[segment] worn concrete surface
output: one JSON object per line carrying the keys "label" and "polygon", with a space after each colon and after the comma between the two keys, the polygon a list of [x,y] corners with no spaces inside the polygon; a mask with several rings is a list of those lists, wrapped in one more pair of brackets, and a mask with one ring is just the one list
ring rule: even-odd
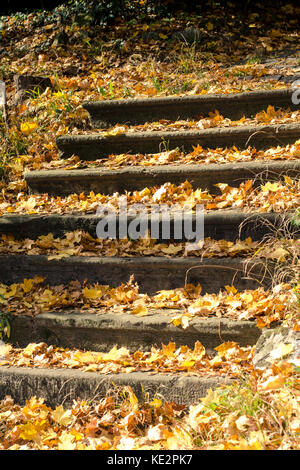
{"label": "worn concrete surface", "polygon": [[170,323],[172,318],[185,312],[178,309],[150,310],[151,314],[143,317],[137,317],[132,314],[105,313],[99,308],[93,313],[86,313],[82,311],[76,311],[48,312],[40,314],[33,318],[25,315],[17,315],[12,317],[10,342],[20,347],[26,347],[29,342],[44,342],[58,346],[100,351],[108,351],[115,345],[127,347],[132,352],[139,350],[149,351],[153,345],[159,347],[172,341],[178,345],[186,345],[193,348],[196,341],[200,341],[209,353],[215,352],[214,348],[223,342],[230,341],[235,341],[244,346],[255,344],[261,333],[254,320],[243,321],[233,320],[226,318],[208,317],[190,318],[188,328],[177,327]]}
{"label": "worn concrete surface", "polygon": [[[210,237],[214,239],[224,239],[232,241],[239,239],[244,239],[250,236],[254,240],[261,240],[265,235],[272,234],[280,228],[286,228],[296,239],[300,234],[300,229],[290,223],[293,213],[250,213],[234,210],[218,210],[208,212],[204,214],[204,237]],[[12,234],[17,239],[29,238],[34,239],[41,235],[46,235],[51,232],[56,237],[63,237],[66,232],[77,230],[81,230],[90,233],[94,238],[98,238],[96,229],[101,217],[94,214],[76,213],[78,214],[34,214],[30,215],[14,214],[8,214],[0,217],[0,233],[7,234]],[[166,238],[162,230],[164,220],[166,216],[160,215],[158,222],[159,233],[151,236],[157,240],[165,242],[187,240],[182,229],[182,237],[174,239],[174,218],[170,216],[170,236]],[[192,218],[192,228],[195,232],[197,220],[194,215]],[[151,221],[149,217],[145,224],[149,229],[152,234]],[[116,234],[118,237],[119,231],[119,220],[117,216],[116,221]],[[127,228],[133,219],[128,215]]]}
{"label": "worn concrete surface", "polygon": [[239,290],[254,289],[263,284],[266,288],[270,287],[271,280],[270,273],[272,269],[272,262],[266,266],[265,261],[253,261],[241,258],[211,258],[202,260],[195,258],[135,257],[130,258],[108,257],[85,257],[74,256],[57,260],[47,260],[47,256],[37,255],[28,256],[24,255],[1,255],[0,260],[1,265],[6,267],[0,271],[0,282],[7,284],[23,282],[24,278],[32,278],[36,275],[43,276],[50,285],[65,284],[74,279],[82,282],[86,279],[91,283],[98,283],[116,287],[129,280],[131,274],[138,284],[141,292],[152,294],[162,289],[173,289],[185,285],[185,281],[196,285],[200,283],[204,292],[212,293],[217,292],[225,286],[233,284]]}
{"label": "worn concrete surface", "polygon": [[24,404],[26,400],[33,396],[44,398],[47,405],[53,408],[63,403],[65,407],[72,406],[74,400],[78,398],[85,400],[96,400],[104,397],[109,389],[113,394],[117,387],[130,386],[140,400],[144,399],[145,393],[149,393],[150,397],[159,394],[167,401],[173,401],[180,404],[184,403],[188,405],[198,402],[201,397],[205,396],[208,389],[213,389],[223,383],[230,383],[230,379],[225,376],[202,377],[177,375],[160,374],[150,375],[145,372],[139,372],[115,374],[104,374],[67,369],[37,369],[9,367],[10,368],[0,367],[0,400],[9,394],[17,403]]}
{"label": "worn concrete surface", "polygon": [[272,181],[280,179],[287,175],[293,178],[299,177],[300,171],[300,161],[256,161],[254,162],[241,162],[225,164],[217,164],[165,165],[146,167],[136,166],[126,167],[115,170],[103,168],[95,168],[67,170],[55,170],[33,171],[25,173],[25,179],[31,193],[35,193],[65,196],[75,192],[78,193],[94,191],[95,193],[110,194],[117,192],[122,193],[126,191],[140,190],[146,187],[159,186],[167,182],[178,184],[189,181],[194,188],[208,189],[214,193],[220,193],[215,185],[220,182],[229,184],[231,186],[239,186],[241,182],[250,179],[254,179],[254,185],[258,186],[267,180]]}

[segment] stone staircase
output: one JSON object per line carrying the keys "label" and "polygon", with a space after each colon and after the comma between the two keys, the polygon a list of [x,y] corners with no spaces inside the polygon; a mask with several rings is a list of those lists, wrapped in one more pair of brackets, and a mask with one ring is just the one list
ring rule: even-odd
{"label": "stone staircase", "polygon": [[[266,268],[265,263],[236,257],[202,259],[190,257],[122,257],[78,256],[50,260],[45,255],[0,255],[0,283],[11,284],[38,275],[45,276],[47,284],[56,285],[75,280],[116,286],[128,281],[132,273],[142,292],[153,294],[159,290],[183,287],[185,283],[201,284],[204,292],[216,292],[233,282],[238,290],[256,288],[258,282],[266,287],[270,286],[272,278],[265,276]],[[169,342],[192,347],[198,339],[210,353],[221,342],[235,341],[243,346],[255,344],[261,332],[253,321],[235,321],[224,318],[193,318],[186,329],[174,326],[170,321],[170,313],[159,309],[154,315],[138,318],[132,315],[106,314],[99,309],[98,315],[78,311],[42,313],[34,318],[23,315],[13,317],[11,339],[12,344],[24,347],[31,341],[101,351],[108,351],[115,345],[128,347],[132,351],[139,349],[150,350],[152,345],[160,346]],[[236,186],[248,179],[256,178],[256,185],[268,180],[279,181],[285,174],[298,179],[300,172],[300,161],[268,162],[255,161],[249,163],[193,165],[172,165],[122,168],[118,170],[98,169],[34,171],[24,174],[31,194],[46,193],[59,196],[92,191],[106,194],[136,190],[169,182],[180,184],[187,180],[196,188],[213,190],[215,184],[221,182]],[[142,397],[145,392],[162,394],[167,400],[192,403],[212,388],[229,380],[226,374],[206,377],[186,376],[178,374],[150,374],[143,372],[104,375],[96,373],[62,369],[30,369],[11,367],[0,367],[0,399],[9,394],[21,404],[32,395],[44,397],[49,405],[70,404],[77,397],[90,399],[104,395],[112,385],[130,385],[138,396]],[[77,154],[83,161],[107,157],[113,153],[124,153],[130,151],[146,153],[159,151],[162,142],[168,142],[169,148],[183,147],[187,150],[198,144],[211,148],[233,146],[244,148],[247,143],[261,150],[272,145],[292,143],[300,137],[300,124],[250,126],[194,131],[131,133],[113,136],[95,134],[58,137],[57,144],[63,159]],[[292,103],[290,89],[277,91],[193,97],[97,102],[83,104],[90,114],[92,124],[98,128],[120,123],[137,124],[156,119],[183,119],[218,109],[225,117],[237,118],[252,115],[268,106],[296,108]],[[263,213],[245,213],[233,210],[220,210],[204,214],[204,237],[234,241],[251,236],[253,240],[260,240],[274,229],[289,224],[291,214]],[[95,214],[81,214],[17,215],[13,214],[0,217],[0,233],[11,234],[17,239],[34,238],[52,232],[56,237],[78,229],[85,231],[96,237],[96,226],[100,218]],[[251,270],[251,279],[247,276],[246,267]],[[173,233],[174,219],[171,219],[171,234]],[[272,272],[273,264],[269,262],[268,271]],[[162,234],[158,241],[164,241]]]}

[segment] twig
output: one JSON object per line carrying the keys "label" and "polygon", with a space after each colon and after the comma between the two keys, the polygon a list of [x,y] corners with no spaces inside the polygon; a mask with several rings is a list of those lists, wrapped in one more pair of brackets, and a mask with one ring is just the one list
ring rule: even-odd
{"label": "twig", "polygon": [[[239,271],[243,273],[244,274],[246,274],[242,269],[219,265],[209,265],[203,264],[205,265],[199,265],[190,267],[186,272],[185,279],[185,286],[187,283],[187,279],[189,271],[193,270],[191,269],[202,268],[210,268],[225,269],[235,271],[236,273]],[[256,279],[253,279],[257,282],[259,283],[261,282]]]}
{"label": "twig", "polygon": [[248,145],[249,142],[252,137],[257,134],[263,133],[275,138],[280,144],[280,145],[284,146],[284,143],[277,138],[273,133],[264,131],[257,131],[253,133],[249,136],[249,137],[245,145],[245,149],[247,149]]}

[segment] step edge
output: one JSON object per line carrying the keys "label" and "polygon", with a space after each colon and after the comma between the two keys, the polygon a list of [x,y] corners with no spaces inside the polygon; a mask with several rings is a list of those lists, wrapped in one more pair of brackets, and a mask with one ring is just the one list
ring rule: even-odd
{"label": "step edge", "polygon": [[176,173],[189,175],[189,173],[204,175],[217,172],[220,173],[232,172],[232,170],[237,170],[241,172],[245,171],[259,171],[276,170],[280,171],[295,170],[300,170],[300,159],[298,160],[292,160],[288,161],[284,160],[275,162],[271,160],[269,161],[262,160],[261,162],[242,162],[230,163],[192,164],[186,165],[182,164],[176,165],[170,165],[136,166],[122,167],[119,169],[111,169],[101,168],[61,170],[60,169],[25,171],[24,177],[27,182],[45,179],[61,179],[70,178],[111,177],[130,174],[144,176],[154,174],[176,174]]}
{"label": "step edge", "polygon": [[185,95],[179,96],[175,95],[163,97],[151,98],[136,98],[120,100],[107,100],[83,101],[82,106],[86,109],[88,107],[97,108],[97,107],[105,109],[113,108],[113,109],[119,106],[126,107],[136,107],[143,106],[148,107],[160,105],[164,107],[167,103],[171,105],[185,104],[189,105],[193,103],[197,104],[206,103],[210,104],[211,102],[218,101],[233,103],[238,105],[245,100],[250,101],[259,101],[261,100],[266,101],[274,97],[283,99],[292,95],[294,90],[289,88],[284,89],[276,90],[262,90],[237,93],[221,94],[191,95]]}

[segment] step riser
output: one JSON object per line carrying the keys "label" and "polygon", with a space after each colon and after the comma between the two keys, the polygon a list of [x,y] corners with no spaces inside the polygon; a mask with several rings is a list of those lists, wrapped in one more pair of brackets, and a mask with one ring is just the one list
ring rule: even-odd
{"label": "step riser", "polygon": [[[233,284],[240,291],[246,289],[255,289],[261,285],[269,288],[272,280],[265,273],[265,265],[263,261],[249,262],[248,267],[252,266],[251,276],[258,280],[248,279],[244,272],[246,259],[217,258],[204,260],[184,258],[111,258],[75,257],[49,261],[45,256],[21,256],[2,255],[1,264],[6,268],[0,272],[0,282],[6,284],[23,282],[24,278],[32,278],[36,275],[43,276],[50,285],[65,284],[75,279],[83,283],[86,278],[90,283],[96,283],[108,285],[115,287],[127,282],[132,273],[142,292],[153,294],[162,289],[173,289],[185,285],[185,280],[196,285],[200,283],[204,292],[212,293],[217,292],[225,286]],[[267,267],[271,271],[272,265]],[[192,271],[186,271],[192,267]]]}
{"label": "step riser", "polygon": [[116,345],[126,347],[132,352],[139,350],[150,351],[152,346],[160,347],[172,341],[178,345],[186,345],[193,349],[196,341],[200,341],[204,346],[209,354],[215,353],[214,348],[223,342],[232,341],[237,342],[242,346],[254,345],[260,336],[261,330],[257,328],[255,321],[232,321],[222,318],[190,319],[190,324],[185,330],[170,323],[171,318],[184,312],[182,310],[172,311],[165,310],[153,315],[137,318],[132,314],[101,314],[101,308],[97,314],[89,314],[81,312],[75,313],[58,313],[52,312],[38,315],[34,318],[21,315],[11,318],[11,335],[8,341],[18,347],[26,347],[28,343],[35,343],[44,342],[66,348],[76,348],[97,351],[106,352]]}
{"label": "step riser", "polygon": [[[264,236],[274,234],[277,229],[284,227],[297,239],[300,234],[300,229],[292,225],[289,221],[293,214],[265,213],[249,214],[236,211],[223,211],[219,210],[204,214],[204,237],[210,237],[217,240],[223,239],[231,241],[238,239],[244,239],[250,236],[254,240],[261,240]],[[54,237],[63,237],[66,232],[81,230],[89,233],[97,239],[97,225],[102,218],[92,215],[65,215],[61,216],[55,215],[44,216],[32,215],[18,216],[14,215],[0,217],[0,234],[12,234],[17,239],[29,238],[34,240],[41,235],[53,233]],[[182,236],[179,237],[178,222],[174,222],[174,218],[170,217],[170,225],[168,218],[160,220],[151,227],[151,218],[144,220],[153,236],[159,242],[174,242],[174,234],[177,237],[175,241],[186,241],[189,236],[185,230],[184,221],[180,222],[182,229]],[[191,226],[194,231],[200,227],[201,219],[197,219],[193,215]],[[127,233],[133,219],[128,216],[127,223],[123,220],[122,226]],[[119,228],[119,219],[116,217],[116,236],[125,238]],[[169,233],[165,232],[170,228]]]}
{"label": "step riser", "polygon": [[107,392],[115,393],[116,387],[131,386],[138,399],[142,401],[147,391],[152,399],[157,392],[167,401],[188,405],[199,402],[199,398],[204,397],[209,389],[214,389],[222,383],[230,383],[230,380],[223,377],[198,377],[192,376],[180,377],[180,375],[166,375],[158,374],[150,376],[145,373],[115,374],[104,374],[63,369],[50,370],[46,369],[10,368],[0,367],[0,400],[9,395],[18,403],[22,405],[33,396],[44,398],[46,405],[54,408],[62,404],[66,407],[71,407],[77,398],[84,400],[99,400],[105,396]]}
{"label": "step riser", "polygon": [[63,170],[34,171],[25,174],[25,179],[31,193],[36,194],[42,194],[47,193],[54,196],[66,196],[73,193],[92,192],[104,194],[123,193],[127,191],[141,190],[146,187],[159,186],[167,182],[178,185],[186,181],[190,182],[194,189],[200,188],[215,193],[219,192],[215,185],[221,182],[237,188],[244,180],[254,179],[254,188],[260,185],[265,181],[275,181],[288,174],[292,179],[300,176],[300,162],[255,162],[231,164],[191,165],[170,165],[162,167],[132,167],[113,171],[100,169],[76,170],[67,171]]}
{"label": "step riser", "polygon": [[133,153],[155,153],[169,149],[178,148],[185,151],[192,151],[194,146],[200,145],[204,148],[209,148],[213,149],[223,147],[230,147],[235,146],[240,149],[245,149],[250,145],[258,150],[265,149],[272,146],[292,144],[299,138],[300,132],[300,124],[277,125],[279,126],[249,126],[226,128],[209,129],[204,131],[167,132],[163,133],[151,132],[136,134],[127,134],[112,136],[102,136],[97,134],[66,136],[59,136],[56,141],[58,147],[60,151],[61,158],[68,158],[74,155],[79,156],[81,160],[87,160],[89,161],[101,158],[105,158],[112,154]]}
{"label": "step riser", "polygon": [[239,119],[244,115],[248,117],[252,116],[271,105],[277,108],[281,108],[299,109],[299,106],[293,104],[292,99],[293,90],[277,90],[275,91],[269,91],[223,95],[212,95],[153,99],[135,100],[102,101],[96,102],[83,103],[83,107],[89,112],[92,125],[98,128],[103,128],[118,124],[141,124],[145,122],[167,119],[173,120],[180,119],[187,119],[202,115],[206,116],[217,109],[224,117],[228,117],[232,119]]}

